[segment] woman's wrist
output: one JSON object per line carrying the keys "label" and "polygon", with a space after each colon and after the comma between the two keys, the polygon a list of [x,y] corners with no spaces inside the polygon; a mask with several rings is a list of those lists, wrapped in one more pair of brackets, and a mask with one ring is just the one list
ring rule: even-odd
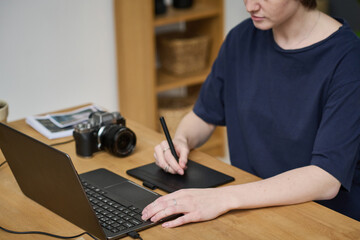
{"label": "woman's wrist", "polygon": [[218,192],[217,191],[218,196],[221,196],[221,202],[222,208],[224,213],[229,211],[231,210],[238,209],[239,207],[239,197],[234,191],[237,186],[226,186],[228,187],[217,188]]}
{"label": "woman's wrist", "polygon": [[191,145],[190,147],[189,144],[187,137],[186,137],[183,135],[179,135],[175,134],[175,136],[173,140],[176,141],[180,142],[186,146],[190,149]]}

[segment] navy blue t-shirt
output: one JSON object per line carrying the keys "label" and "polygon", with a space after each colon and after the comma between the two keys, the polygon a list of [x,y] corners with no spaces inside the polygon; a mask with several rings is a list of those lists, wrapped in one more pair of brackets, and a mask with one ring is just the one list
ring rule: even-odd
{"label": "navy blue t-shirt", "polygon": [[248,19],[236,26],[228,35],[207,79],[203,85],[198,99],[194,107],[194,112],[205,121],[217,125],[226,125],[227,130],[231,164],[262,178],[268,178],[289,170],[310,165],[316,165],[331,174],[341,182],[342,187],[336,199],[319,202],[331,208],[360,221],[360,163],[359,159],[360,127],[360,41],[352,31],[347,23],[339,19],[343,26],[329,37],[311,46],[294,50],[284,50],[274,41],[272,30],[263,31],[255,28],[252,21]]}

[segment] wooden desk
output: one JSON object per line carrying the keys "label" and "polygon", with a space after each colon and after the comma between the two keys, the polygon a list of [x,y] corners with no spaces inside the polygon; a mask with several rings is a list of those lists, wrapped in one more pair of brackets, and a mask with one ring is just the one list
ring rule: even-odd
{"label": "wooden desk", "polygon": [[[161,239],[176,239],[180,240],[189,239],[276,239],[360,239],[360,222],[356,221],[312,202],[292,206],[278,207],[250,210],[240,210],[232,211],[211,221],[199,223],[194,223],[172,229],[164,229],[160,225],[141,231],[141,235],[144,240]],[[4,164],[0,169],[0,226],[17,231],[29,231],[34,230],[48,232],[64,236],[72,236],[83,232],[83,230],[29,199],[22,193],[17,184],[8,165]],[[105,152],[100,152],[92,158],[81,158],[76,155],[74,142],[57,146],[58,149],[67,153],[71,156],[75,167],[79,173],[89,171],[101,167],[107,168],[141,185],[138,180],[126,174],[127,169],[139,166],[153,161],[153,147],[165,138],[162,135],[140,125],[135,122],[128,120],[126,125],[136,133],[138,141],[136,151],[130,156],[126,158],[116,158]],[[258,178],[241,170],[237,169],[198,151],[193,151],[190,155],[191,159],[219,170],[235,177],[236,181],[229,184],[239,184],[257,180]],[[65,141],[66,139],[49,140],[38,133],[25,123],[23,119],[8,124],[19,130],[48,144]],[[0,239],[53,239],[49,237],[37,235],[16,235],[7,233],[0,230]],[[4,162],[4,157],[0,151],[0,162]],[[87,235],[77,239],[90,239]],[[156,190],[161,194],[167,194],[161,191]]]}

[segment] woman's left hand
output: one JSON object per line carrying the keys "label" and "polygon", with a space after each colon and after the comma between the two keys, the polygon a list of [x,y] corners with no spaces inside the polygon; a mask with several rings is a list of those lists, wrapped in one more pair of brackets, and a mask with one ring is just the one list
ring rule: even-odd
{"label": "woman's left hand", "polygon": [[156,222],[166,217],[176,214],[184,214],[174,220],[163,223],[162,226],[167,228],[176,227],[187,223],[204,221],[213,219],[230,210],[226,206],[226,198],[221,191],[221,188],[210,188],[208,189],[183,189],[159,198],[145,208],[142,213],[142,219],[146,220],[150,219],[152,222]]}

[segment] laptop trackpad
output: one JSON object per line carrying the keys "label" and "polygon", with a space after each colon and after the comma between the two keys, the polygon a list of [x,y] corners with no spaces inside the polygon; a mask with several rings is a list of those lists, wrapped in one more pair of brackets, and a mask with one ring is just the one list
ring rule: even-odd
{"label": "laptop trackpad", "polygon": [[116,185],[106,188],[107,193],[108,191],[109,197],[110,197],[117,201],[122,202],[126,200],[130,203],[136,204],[137,207],[144,207],[159,197],[161,196],[148,190],[138,185],[136,185],[130,182],[127,181]]}

